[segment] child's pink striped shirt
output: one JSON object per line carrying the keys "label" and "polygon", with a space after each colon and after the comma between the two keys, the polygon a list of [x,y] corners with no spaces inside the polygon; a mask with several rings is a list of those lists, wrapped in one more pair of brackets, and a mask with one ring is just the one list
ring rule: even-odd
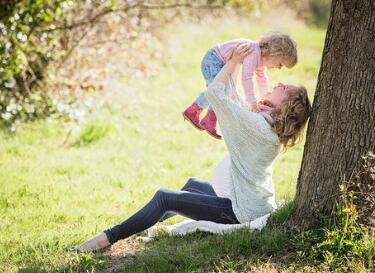
{"label": "child's pink striped shirt", "polygon": [[[247,102],[252,104],[257,102],[255,97],[253,85],[253,75],[255,72],[258,87],[262,96],[269,91],[268,84],[268,80],[266,72],[266,68],[262,62],[261,55],[261,50],[258,43],[247,39],[234,39],[217,45],[213,48],[215,51],[222,59],[225,63],[228,61],[234,48],[241,43],[248,43],[250,46],[250,54],[246,56],[243,62],[242,71],[242,80],[245,96]],[[236,82],[237,75],[233,75],[234,77],[234,82]]]}

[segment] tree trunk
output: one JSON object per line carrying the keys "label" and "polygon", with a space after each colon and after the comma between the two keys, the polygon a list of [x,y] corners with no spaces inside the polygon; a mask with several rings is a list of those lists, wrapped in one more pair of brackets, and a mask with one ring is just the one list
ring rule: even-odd
{"label": "tree trunk", "polygon": [[[375,0],[333,0],[323,53],[321,66],[310,119],[308,127],[305,147],[297,185],[296,202],[296,208],[293,219],[294,224],[304,227],[313,223],[320,214],[329,215],[334,208],[335,202],[338,196],[340,182],[349,179],[355,169],[359,168],[362,156],[375,149]],[[374,180],[367,182],[374,184]]]}

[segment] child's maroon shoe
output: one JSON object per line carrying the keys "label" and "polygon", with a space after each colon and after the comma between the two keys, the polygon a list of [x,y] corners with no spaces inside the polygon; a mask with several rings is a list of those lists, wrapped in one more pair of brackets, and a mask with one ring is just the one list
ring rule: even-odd
{"label": "child's maroon shoe", "polygon": [[208,134],[217,139],[221,139],[222,138],[221,135],[218,134],[216,130],[217,119],[215,114],[214,111],[210,110],[209,110],[206,115],[202,120],[200,123],[200,126],[205,129]]}
{"label": "child's maroon shoe", "polygon": [[200,125],[200,123],[199,116],[203,109],[200,107],[195,103],[194,103],[186,109],[182,114],[185,120],[186,120],[190,121],[192,125],[196,128],[200,130],[204,130],[203,129]]}

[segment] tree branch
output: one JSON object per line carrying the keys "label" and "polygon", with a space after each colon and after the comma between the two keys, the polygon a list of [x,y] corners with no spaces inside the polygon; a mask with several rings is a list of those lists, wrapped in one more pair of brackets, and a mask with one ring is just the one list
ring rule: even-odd
{"label": "tree branch", "polygon": [[75,42],[65,55],[64,55],[62,59],[57,66],[56,69],[58,71],[70,56],[73,52],[74,50],[80,43],[89,32],[89,29],[86,29],[82,34]]}
{"label": "tree branch", "polygon": [[122,12],[126,12],[132,9],[136,9],[137,8],[147,10],[154,10],[173,9],[183,7],[193,9],[216,9],[223,8],[223,5],[193,5],[189,3],[180,3],[164,5],[147,5],[140,3],[136,4],[117,9],[113,9],[108,7],[102,11],[87,20],[84,20],[79,22],[75,22],[69,25],[57,26],[52,28],[42,29],[41,32],[48,32],[60,30],[69,30],[86,25],[93,24],[97,22],[100,18],[108,14],[113,13]]}

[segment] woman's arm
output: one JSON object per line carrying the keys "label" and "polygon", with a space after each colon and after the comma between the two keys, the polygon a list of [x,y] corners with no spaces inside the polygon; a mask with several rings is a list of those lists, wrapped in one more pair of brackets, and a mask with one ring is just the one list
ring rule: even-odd
{"label": "woman's arm", "polygon": [[240,64],[236,64],[236,65],[231,75],[232,79],[233,87],[230,92],[230,97],[232,100],[236,100],[238,99],[237,88],[237,80],[239,72],[240,66]]}

